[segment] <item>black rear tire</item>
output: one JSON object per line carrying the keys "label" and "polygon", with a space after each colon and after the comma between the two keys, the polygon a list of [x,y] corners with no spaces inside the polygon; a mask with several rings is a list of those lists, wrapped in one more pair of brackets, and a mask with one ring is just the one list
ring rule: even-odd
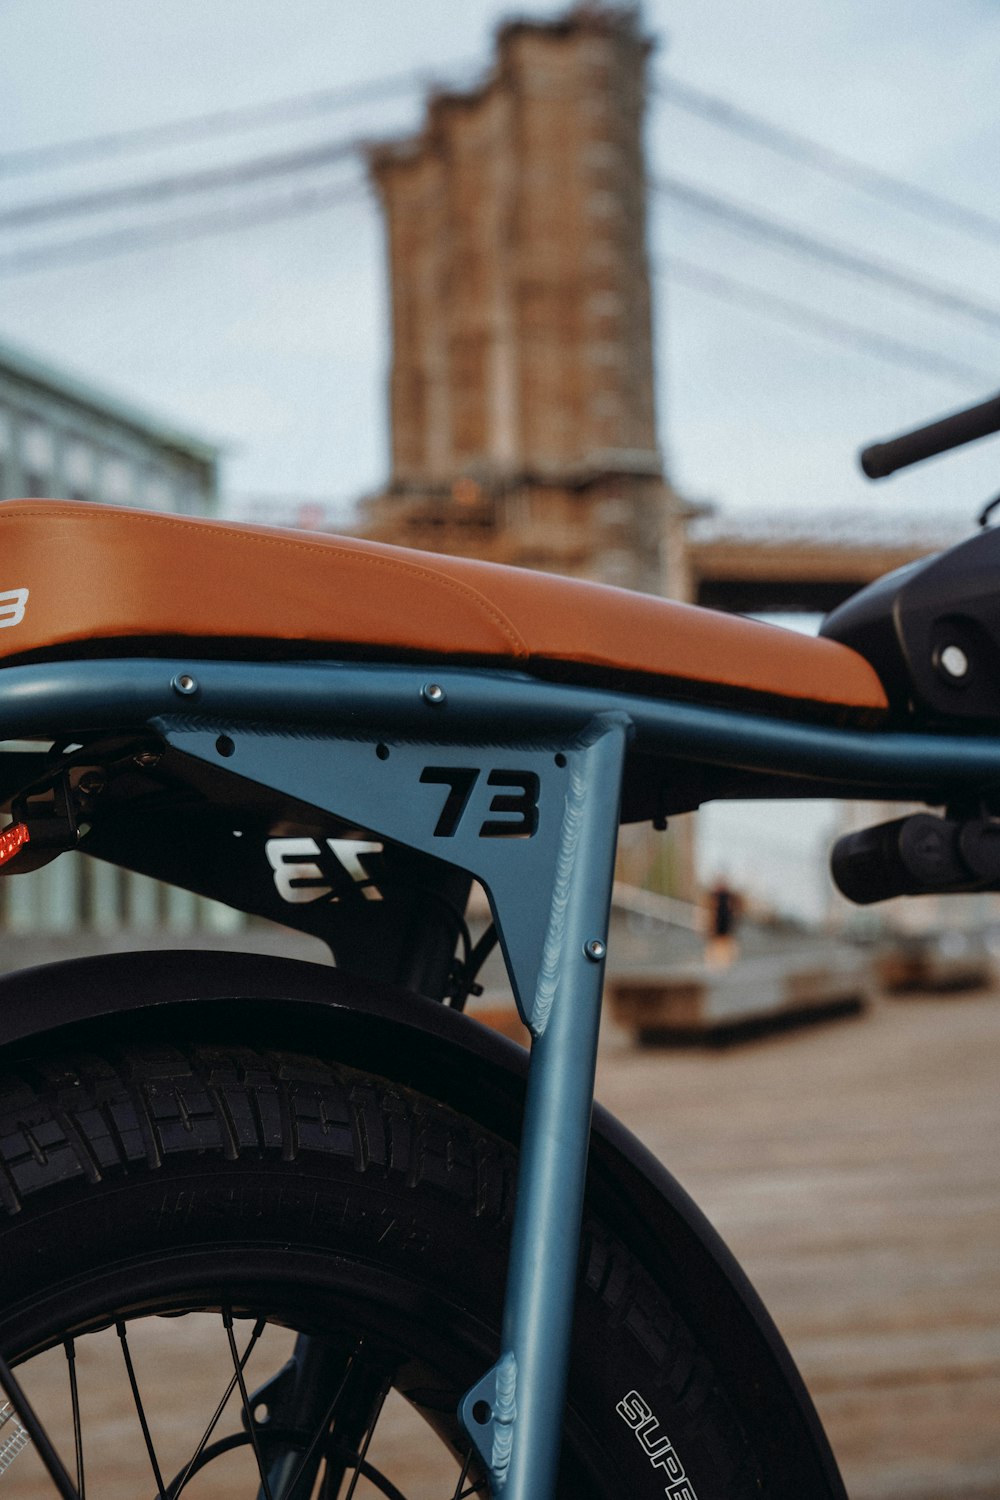
{"label": "black rear tire", "polygon": [[[203,1036],[109,1046],[106,1031],[99,1046],[56,1057],[37,1053],[0,1077],[0,1261],[5,1271],[0,1346],[30,1387],[33,1368],[68,1337],[77,1342],[117,1321],[217,1310],[363,1344],[366,1359],[398,1389],[454,1458],[454,1477],[468,1448],[454,1415],[458,1398],[495,1359],[516,1168],[516,1148],[462,1114],[384,1078],[330,1060]],[[616,1226],[588,1213],[583,1238],[571,1378],[559,1495],[608,1500],[669,1496],[674,1500],[748,1500],[765,1490],[735,1399]],[[108,1493],[121,1450],[92,1440],[87,1460],[90,1493]],[[72,1451],[72,1428],[54,1436],[65,1459]],[[406,1475],[388,1474],[406,1496]]]}

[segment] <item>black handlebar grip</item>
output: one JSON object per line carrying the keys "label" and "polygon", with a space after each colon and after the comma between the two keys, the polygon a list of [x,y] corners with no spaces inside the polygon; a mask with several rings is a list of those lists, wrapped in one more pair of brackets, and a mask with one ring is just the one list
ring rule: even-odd
{"label": "black handlebar grip", "polygon": [[959,827],[951,820],[918,812],[903,818],[845,835],[836,842],[831,855],[831,871],[838,890],[855,904],[866,905],[896,896],[969,889],[978,883],[959,853]]}
{"label": "black handlebar grip", "polygon": [[881,443],[876,443],[862,450],[859,456],[863,472],[871,479],[887,477],[898,470],[977,439],[1000,431],[1000,394],[978,405],[952,414],[944,418]]}

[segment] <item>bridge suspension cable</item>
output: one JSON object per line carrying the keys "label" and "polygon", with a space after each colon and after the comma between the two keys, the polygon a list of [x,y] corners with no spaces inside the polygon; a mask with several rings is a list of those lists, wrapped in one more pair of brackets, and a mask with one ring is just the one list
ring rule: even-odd
{"label": "bridge suspension cable", "polygon": [[1000,243],[1000,219],[890,173],[747,110],[732,101],[678,80],[674,75],[660,75],[653,78],[650,91],[661,100],[699,118],[899,208],[992,243]]}
{"label": "bridge suspension cable", "polygon": [[862,253],[849,246],[823,238],[797,225],[762,213],[747,205],[711,192],[700,185],[671,175],[661,174],[650,182],[654,192],[725,224],[743,235],[770,242],[795,255],[824,263],[842,272],[874,281],[901,293],[936,306],[943,311],[964,316],[1000,332],[1000,305],[971,297],[961,289],[919,276],[896,262]]}
{"label": "bridge suspension cable", "polygon": [[734,278],[714,272],[672,254],[653,261],[653,272],[665,276],[669,283],[689,288],[746,308],[752,313],[860,350],[892,363],[980,389],[996,381],[996,371],[986,371],[906,341],[879,334],[845,319],[830,316],[804,304]]}

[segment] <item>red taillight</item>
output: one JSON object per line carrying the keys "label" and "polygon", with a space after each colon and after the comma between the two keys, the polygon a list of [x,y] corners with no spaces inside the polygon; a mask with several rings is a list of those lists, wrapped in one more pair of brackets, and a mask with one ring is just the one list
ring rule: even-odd
{"label": "red taillight", "polygon": [[0,865],[5,864],[26,844],[30,841],[30,833],[27,825],[22,822],[10,826],[0,834]]}

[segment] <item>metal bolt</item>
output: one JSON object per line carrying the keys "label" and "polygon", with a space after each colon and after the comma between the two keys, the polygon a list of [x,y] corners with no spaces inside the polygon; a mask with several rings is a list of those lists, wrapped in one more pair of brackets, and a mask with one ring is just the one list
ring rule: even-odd
{"label": "metal bolt", "polygon": [[585,943],[583,952],[587,958],[594,962],[598,962],[604,959],[606,955],[607,949],[605,942],[598,938],[594,938]]}
{"label": "metal bolt", "polygon": [[195,678],[187,673],[176,674],[172,680],[171,685],[176,692],[183,696],[190,696],[198,692],[198,684]]}
{"label": "metal bolt", "polygon": [[938,656],[938,663],[941,669],[947,676],[957,680],[964,678],[968,674],[970,667],[969,658],[964,650],[958,645],[953,643],[946,646],[941,650]]}
{"label": "metal bolt", "polygon": [[150,769],[156,766],[159,762],[161,758],[161,753],[156,751],[148,750],[138,752],[133,758],[134,764],[142,769]]}
{"label": "metal bolt", "polygon": [[444,705],[446,699],[446,695],[442,686],[437,683],[428,683],[423,686],[421,691],[423,699],[429,704],[436,706]]}

